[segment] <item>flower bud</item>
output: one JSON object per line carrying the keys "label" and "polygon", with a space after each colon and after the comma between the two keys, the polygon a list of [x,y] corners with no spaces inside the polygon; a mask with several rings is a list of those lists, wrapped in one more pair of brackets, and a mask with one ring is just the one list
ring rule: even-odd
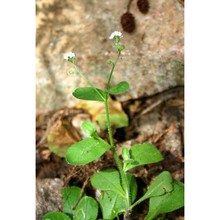
{"label": "flower bud", "polygon": [[109,58],[107,61],[107,65],[108,63],[109,65],[113,63],[112,62]]}
{"label": "flower bud", "polygon": [[70,75],[74,74],[74,69],[69,69],[71,70],[68,70],[67,74],[68,72],[68,75]]}
{"label": "flower bud", "polygon": [[130,156],[129,149],[128,149],[125,147],[123,147],[122,150],[122,156],[124,160],[129,160],[130,158]]}
{"label": "flower bud", "polygon": [[120,51],[124,50],[125,46],[122,44],[120,44],[117,46],[118,50],[119,51]]}

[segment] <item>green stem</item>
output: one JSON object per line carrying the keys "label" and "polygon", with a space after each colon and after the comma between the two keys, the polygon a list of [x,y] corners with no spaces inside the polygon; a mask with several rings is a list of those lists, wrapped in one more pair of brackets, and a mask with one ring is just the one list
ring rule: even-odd
{"label": "green stem", "polygon": [[146,199],[141,198],[138,200],[129,207],[130,211],[131,210],[137,205],[143,201],[147,199],[145,198]]}
{"label": "green stem", "polygon": [[110,84],[113,72],[116,65],[120,56],[121,52],[122,51],[118,51],[118,54],[114,63],[112,63],[112,67],[109,77],[107,85],[107,91],[110,87]]}
{"label": "green stem", "polygon": [[105,106],[107,122],[108,131],[110,144],[112,148],[111,149],[113,153],[113,156],[116,162],[117,166],[119,170],[120,176],[121,176],[122,186],[124,190],[126,195],[127,205],[127,211],[130,206],[131,203],[130,198],[130,191],[128,181],[127,179],[124,171],[120,160],[117,154],[114,144],[112,132],[110,119],[109,114],[108,99],[109,93],[107,93],[107,96],[105,102]]}
{"label": "green stem", "polygon": [[105,107],[107,122],[108,131],[110,144],[112,148],[114,148],[114,144],[112,132],[111,127],[110,117],[109,114],[108,99],[108,92],[107,95],[105,103]]}
{"label": "green stem", "polygon": [[129,208],[131,204],[130,191],[128,181],[121,162],[115,148],[113,137],[112,133],[111,124],[109,113],[109,109],[108,102],[109,94],[108,89],[110,88],[110,84],[113,72],[118,60],[120,55],[120,51],[118,51],[118,54],[114,63],[113,63],[109,78],[108,80],[107,87],[105,102],[105,108],[107,121],[107,125],[109,138],[110,143],[112,152],[113,152],[113,156],[118,167],[122,183],[122,186],[125,192],[126,196],[127,204],[126,211],[124,215],[124,219],[126,220],[130,219],[128,213],[130,213]]}

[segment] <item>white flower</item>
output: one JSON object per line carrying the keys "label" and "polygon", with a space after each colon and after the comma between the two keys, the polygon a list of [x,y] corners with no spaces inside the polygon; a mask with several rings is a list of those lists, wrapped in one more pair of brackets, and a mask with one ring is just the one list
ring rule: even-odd
{"label": "white flower", "polygon": [[68,54],[67,52],[64,56],[64,59],[68,61],[68,59],[72,59],[76,57],[75,54],[76,53],[70,52]]}
{"label": "white flower", "polygon": [[117,31],[115,31],[110,35],[109,39],[113,39],[116,35],[117,36],[121,38],[123,37],[121,32]]}

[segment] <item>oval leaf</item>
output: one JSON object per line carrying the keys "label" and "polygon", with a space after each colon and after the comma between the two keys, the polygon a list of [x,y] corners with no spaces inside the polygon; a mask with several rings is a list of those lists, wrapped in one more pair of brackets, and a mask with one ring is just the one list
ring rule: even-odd
{"label": "oval leaf", "polygon": [[49,212],[43,216],[42,220],[71,220],[67,215],[61,212]]}
{"label": "oval leaf", "polygon": [[80,220],[96,220],[96,219],[98,215],[98,205],[96,201],[92,197],[84,196],[80,201],[76,208],[75,213],[75,218],[73,219]]}
{"label": "oval leaf", "polygon": [[105,101],[105,99],[106,95],[104,91],[93,87],[84,87],[82,88],[78,88],[71,94],[75,97],[79,99],[95,101]]}
{"label": "oval leaf", "polygon": [[135,161],[127,164],[126,165],[125,171],[138,166],[143,165],[154,163],[163,160],[163,158],[159,150],[153,145],[147,142],[146,142],[142,144],[136,144],[131,147],[130,151],[131,159],[132,159]]}
{"label": "oval leaf", "polygon": [[125,197],[125,193],[123,189],[122,190],[121,182],[119,174],[120,173],[116,170],[112,169],[108,169],[108,170],[101,171],[97,173],[94,174],[91,179],[91,184],[92,184],[94,188],[105,191],[108,190],[113,191],[118,193],[123,197]]}
{"label": "oval leaf", "polygon": [[121,213],[125,211],[126,209],[126,200],[122,197],[116,192],[112,191],[104,191],[99,201],[103,217],[103,219],[107,219],[112,220],[116,217]]}
{"label": "oval leaf", "polygon": [[123,81],[117,84],[113,87],[111,89],[110,88],[108,92],[111,94],[119,94],[123,93],[129,89],[129,84],[125,81]]}
{"label": "oval leaf", "polygon": [[184,206],[184,187],[183,183],[178,181],[174,181],[173,184],[173,191],[164,194],[164,195],[152,197],[150,199],[149,211],[147,216],[146,216],[145,220],[149,220],[156,219],[154,218],[161,214],[170,212],[180,208]]}
{"label": "oval leaf", "polygon": [[148,198],[153,196],[157,196],[162,195],[173,190],[173,179],[171,175],[168,171],[164,171],[155,178],[150,185],[148,189],[148,190],[144,196],[146,196]]}
{"label": "oval leaf", "polygon": [[89,136],[93,137],[97,137],[97,133],[95,125],[93,124],[89,121],[86,121],[82,123],[82,127],[83,131],[87,133]]}
{"label": "oval leaf", "polygon": [[[71,187],[67,187],[61,190],[63,198],[62,201],[63,211],[68,214],[72,214],[74,213],[73,208],[76,204],[77,203],[80,196],[81,190],[79,187],[73,186]],[[83,196],[85,195],[84,193]]]}
{"label": "oval leaf", "polygon": [[168,171],[164,171],[155,178],[151,183],[146,193],[137,201],[135,203],[133,206],[133,207],[137,205],[143,201],[151,197],[155,196],[159,196],[164,194],[173,190],[173,180],[171,175]]}
{"label": "oval leaf", "polygon": [[100,138],[94,138],[90,137],[92,138],[87,138],[80,141],[75,144],[74,144],[67,150],[66,155],[66,159],[68,163],[75,165],[83,165],[95,160],[104,154],[107,150],[111,148],[111,146],[106,142]]}

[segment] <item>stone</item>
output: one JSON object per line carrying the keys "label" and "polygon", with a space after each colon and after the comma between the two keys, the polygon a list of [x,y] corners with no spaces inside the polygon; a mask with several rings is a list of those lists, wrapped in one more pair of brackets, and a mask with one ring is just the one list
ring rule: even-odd
{"label": "stone", "polygon": [[41,220],[43,216],[44,215],[48,212],[59,211],[59,207],[61,207],[61,202],[62,198],[60,190],[61,190],[64,184],[64,183],[61,179],[57,178],[53,179],[45,178],[47,179],[38,179],[40,178],[36,179],[36,220]]}
{"label": "stone", "polygon": [[132,1],[129,10],[135,17],[136,28],[134,32],[130,33],[123,32],[121,27],[120,19],[127,9],[126,1],[110,0],[101,1],[97,0],[61,0],[36,0],[37,11],[36,16],[36,103],[37,113],[44,111],[54,110],[75,105],[79,101],[71,95],[73,90],[78,87],[87,85],[79,76],[73,75],[67,75],[67,71],[72,67],[69,63],[62,58],[64,54],[71,51],[76,53],[78,66],[97,87],[104,88],[111,67],[105,63],[109,59],[115,59],[117,52],[115,48],[112,48],[111,42],[108,38],[113,31],[120,31],[123,33],[122,43],[126,46],[115,69],[112,81],[112,86],[120,81],[127,81],[130,85],[130,91],[116,97],[118,101],[124,101],[154,94],[173,87],[184,84],[184,6],[177,0],[149,0],[149,10],[147,14],[141,13],[137,6],[136,1]]}

